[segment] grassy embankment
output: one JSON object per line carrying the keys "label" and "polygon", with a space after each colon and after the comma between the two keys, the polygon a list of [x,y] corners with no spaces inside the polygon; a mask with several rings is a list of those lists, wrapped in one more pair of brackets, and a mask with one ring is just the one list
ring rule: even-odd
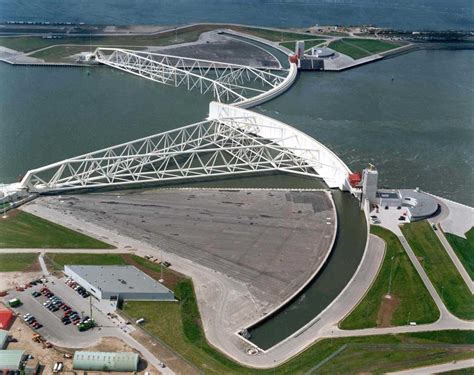
{"label": "grassy embankment", "polygon": [[8,253],[1,254],[0,252],[0,272],[26,272],[35,270],[39,269],[38,257],[38,253],[18,253],[14,254]]}
{"label": "grassy embankment", "polygon": [[25,52],[30,52],[47,47],[54,46],[50,48],[34,52],[29,56],[43,59],[48,62],[64,62],[66,57],[83,52],[93,52],[97,46],[121,47],[132,49],[142,49],[149,46],[163,46],[196,41],[203,32],[225,27],[273,41],[300,39],[307,36],[306,34],[293,32],[277,31],[247,27],[216,25],[197,25],[178,30],[172,30],[154,35],[104,36],[71,36],[58,39],[46,39],[36,36],[0,37],[0,45],[15,50]]}
{"label": "grassy embankment", "polygon": [[343,38],[338,40],[334,41],[329,44],[329,47],[340,53],[347,55],[355,60],[363,58],[371,55],[388,51],[392,49],[402,46],[398,43],[372,39]]}
{"label": "grassy embankment", "polygon": [[[430,323],[436,321],[439,317],[439,312],[435,304],[395,234],[383,228],[376,226],[371,226],[371,233],[376,235],[386,242],[386,251],[384,260],[378,275],[367,294],[359,304],[340,324],[341,329],[357,329],[386,326],[396,326],[405,325],[414,320],[418,324]],[[384,296],[388,293],[390,273],[392,277],[390,294],[392,298],[387,300]]]}
{"label": "grassy embankment", "polygon": [[9,212],[7,219],[0,219],[0,248],[79,248],[110,249],[115,247],[62,226],[43,219],[31,214],[18,210],[14,210]]}
{"label": "grassy embankment", "polygon": [[474,319],[474,298],[467,286],[455,267],[446,251],[438,239],[427,221],[421,221],[403,225],[401,228],[404,235],[418,258],[441,298],[450,312],[462,319],[470,320]]}
{"label": "grassy embankment", "polygon": [[[144,329],[151,335],[159,338],[207,374],[302,374],[310,370],[320,362],[344,346],[343,350],[319,370],[324,373],[336,373],[340,374],[362,372],[383,372],[474,357],[474,350],[442,345],[447,343],[460,344],[474,344],[474,333],[449,331],[433,333],[425,333],[330,339],[320,341],[283,365],[270,370],[254,370],[239,365],[209,345],[203,333],[198,309],[191,280],[181,280],[175,289],[175,294],[180,303],[127,301],[124,305],[124,313],[134,319],[145,317]],[[411,344],[421,344],[423,347],[415,348]]]}
{"label": "grassy embankment", "polygon": [[[307,51],[313,47],[318,45],[326,41],[327,40],[321,39],[305,39],[305,51]],[[296,42],[297,41],[284,41],[286,42],[282,42],[279,44],[293,51],[295,50]]]}
{"label": "grassy embankment", "polygon": [[234,25],[226,27],[233,30],[262,38],[270,41],[277,42],[297,40],[308,39],[311,34],[307,33],[297,32],[278,30],[273,30],[257,28],[241,26],[232,26]]}
{"label": "grassy embankment", "polygon": [[463,238],[450,233],[444,233],[451,246],[462,263],[472,280],[474,280],[474,228],[471,228],[465,235],[466,239]]}

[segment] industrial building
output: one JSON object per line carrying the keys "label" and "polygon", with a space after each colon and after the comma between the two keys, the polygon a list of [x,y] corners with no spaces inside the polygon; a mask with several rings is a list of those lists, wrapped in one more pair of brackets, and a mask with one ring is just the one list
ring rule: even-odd
{"label": "industrial building", "polygon": [[127,372],[134,372],[138,370],[139,358],[138,354],[130,352],[122,352],[118,353],[110,352],[96,352],[78,351],[74,353],[73,364],[73,370],[96,371],[104,371]]}
{"label": "industrial building", "polygon": [[406,208],[407,218],[411,221],[421,220],[433,216],[439,209],[438,204],[434,198],[427,194],[416,189],[401,189],[397,190],[378,190],[376,196],[376,201],[379,207],[383,208],[390,207],[402,207]]}
{"label": "industrial building", "polygon": [[174,301],[174,293],[170,290],[140,270],[133,266],[88,266],[64,265],[64,273],[74,280],[99,300],[105,299],[115,301],[134,300]]}
{"label": "industrial building", "polygon": [[434,197],[417,189],[378,189],[378,172],[372,165],[361,172],[349,175],[349,180],[359,197],[363,205],[367,202],[373,207],[377,207],[378,209],[403,208],[406,210],[406,218],[410,221],[422,220],[430,217],[436,214],[439,208],[438,204]]}
{"label": "industrial building", "polygon": [[22,368],[22,362],[24,358],[25,354],[24,350],[0,350],[0,369],[5,372],[6,371],[20,371]]}
{"label": "industrial building", "polygon": [[13,320],[13,313],[12,311],[8,309],[3,309],[5,310],[0,310],[0,329],[9,329],[10,326]]}

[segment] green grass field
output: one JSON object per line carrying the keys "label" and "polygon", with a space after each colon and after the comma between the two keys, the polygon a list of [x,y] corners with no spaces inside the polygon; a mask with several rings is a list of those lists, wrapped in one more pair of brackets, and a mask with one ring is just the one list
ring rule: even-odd
{"label": "green grass field", "polygon": [[62,226],[43,219],[31,214],[21,211],[15,210],[9,212],[9,218],[0,220],[0,248],[92,248],[96,249],[111,248],[115,247]]}
{"label": "green grass field", "polygon": [[[123,313],[132,319],[145,318],[145,323],[140,326],[153,336],[157,337],[183,356],[206,374],[305,374],[323,360],[346,344],[345,349],[322,367],[317,373],[338,374],[365,372],[378,373],[431,364],[474,357],[474,352],[466,349],[439,345],[444,343],[463,344],[474,344],[474,333],[449,331],[394,335],[332,339],[321,340],[286,363],[274,369],[264,370],[254,370],[239,365],[209,345],[204,335],[191,280],[182,280],[175,290],[179,303],[126,301]],[[410,344],[424,344],[422,348],[414,349]]]}
{"label": "green grass field", "polygon": [[38,258],[38,253],[18,253],[14,254],[8,253],[0,254],[0,272],[9,272],[20,271],[24,272],[30,270],[35,264],[39,269]]}
{"label": "green grass field", "polygon": [[[386,251],[383,263],[376,279],[365,297],[353,311],[340,324],[341,329],[358,329],[375,327],[383,325],[392,326],[407,325],[411,320],[421,324],[435,322],[439,316],[439,311],[395,234],[383,228],[376,226],[371,226],[371,232],[384,240],[386,244]],[[392,273],[392,280],[390,293],[393,297],[391,302],[398,302],[390,306],[384,297],[388,291],[390,273]],[[378,314],[383,303],[387,304],[385,318]]]}
{"label": "green grass field", "polygon": [[449,371],[440,373],[440,374],[445,375],[472,375],[474,372],[474,368],[472,367],[470,368],[462,369]]}
{"label": "green grass field", "polygon": [[413,222],[415,223],[406,224],[401,227],[403,233],[422,265],[433,284],[449,311],[460,318],[470,320],[474,319],[474,298],[447,253],[438,239],[427,221]]}
{"label": "green grass field", "polygon": [[[323,39],[311,39],[309,40],[304,40],[305,42],[305,51],[306,51],[317,45],[318,45],[322,43],[326,41]],[[282,42],[279,44],[293,51],[295,50],[296,42],[297,41],[288,41],[284,42]]]}
{"label": "green grass field", "polygon": [[65,37],[61,39],[44,39],[41,37],[32,36],[26,37],[0,37],[0,45],[9,48],[19,51],[29,52],[52,45],[68,44],[83,45],[87,47],[91,45],[116,46],[161,46],[194,41],[198,39],[200,34],[206,31],[212,30],[218,27],[211,25],[199,25],[189,27],[185,29],[176,31],[172,30],[171,31],[155,35],[107,36],[83,36]]}
{"label": "green grass field", "polygon": [[470,276],[473,281],[474,279],[474,228],[471,228],[465,235],[466,239],[463,238],[450,233],[445,233],[445,235],[459,259]]}
{"label": "green grass field", "polygon": [[289,31],[281,31],[264,29],[256,28],[241,26],[236,26],[232,25],[228,27],[228,28],[251,35],[263,38],[267,40],[276,42],[285,41],[297,40],[308,39],[308,36],[312,35],[308,33],[293,32]]}
{"label": "green grass field", "polygon": [[330,43],[328,46],[336,51],[349,56],[355,60],[363,58],[371,55],[388,51],[395,48],[400,47],[400,44],[378,40],[370,39],[343,38]]}
{"label": "green grass field", "polygon": [[122,258],[121,254],[92,254],[70,253],[46,253],[45,258],[50,266],[53,266],[53,270],[58,271],[62,271],[64,264],[85,265],[127,265],[128,263]]}

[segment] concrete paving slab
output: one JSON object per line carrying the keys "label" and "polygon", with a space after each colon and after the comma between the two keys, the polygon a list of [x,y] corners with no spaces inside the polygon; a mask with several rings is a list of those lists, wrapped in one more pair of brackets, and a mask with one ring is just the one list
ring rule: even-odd
{"label": "concrete paving slab", "polygon": [[308,280],[311,275],[322,264],[331,248],[335,232],[335,210],[328,192],[321,191],[203,190],[198,192],[172,189],[142,192],[110,193],[64,196],[59,201],[56,197],[42,198],[43,204],[67,212],[73,216],[80,217],[104,227],[113,229],[132,238],[146,241],[168,252],[173,253],[245,283],[255,297],[272,304],[283,301]]}

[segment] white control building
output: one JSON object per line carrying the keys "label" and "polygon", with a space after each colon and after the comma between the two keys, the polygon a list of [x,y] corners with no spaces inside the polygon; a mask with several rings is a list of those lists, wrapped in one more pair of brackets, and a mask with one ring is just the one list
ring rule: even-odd
{"label": "white control building", "polygon": [[170,290],[140,270],[133,266],[90,266],[64,265],[64,272],[67,276],[73,279],[99,300],[110,300],[114,301],[133,300],[145,300],[168,301],[174,300],[174,293]]}

